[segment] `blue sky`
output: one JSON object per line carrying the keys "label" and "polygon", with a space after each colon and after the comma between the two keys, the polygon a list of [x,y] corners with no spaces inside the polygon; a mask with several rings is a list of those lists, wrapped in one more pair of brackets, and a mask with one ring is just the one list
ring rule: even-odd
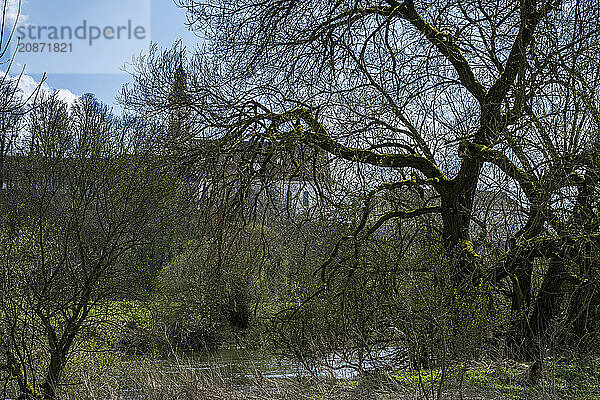
{"label": "blue sky", "polygon": [[[122,71],[125,64],[130,61],[132,56],[148,49],[150,42],[156,42],[161,47],[169,47],[180,37],[190,49],[200,41],[185,25],[186,17],[184,11],[180,9],[170,0],[24,0],[21,7],[21,16],[18,23],[26,29],[32,25],[34,30],[27,32],[21,42],[42,43],[73,42],[74,49],[69,53],[62,54],[24,52],[16,54],[15,63],[26,66],[25,74],[31,77],[30,81],[35,82],[41,80],[41,71],[47,71],[46,84],[52,88],[65,90],[77,95],[89,92],[93,93],[102,101],[118,110],[115,99],[124,83],[130,81],[130,77]],[[113,26],[124,25],[131,20],[133,27],[141,26],[139,40],[98,40],[88,47],[89,34],[85,41],[51,40],[46,37],[52,26],[70,26],[74,31],[77,26],[81,26],[84,19],[89,26],[97,26],[101,30],[115,35]],[[48,26],[48,30],[42,31],[42,38],[35,36],[41,32],[36,29],[41,26]],[[13,4],[14,15],[18,0],[10,0]],[[14,75],[18,68],[13,67],[10,74]],[[126,39],[127,31],[123,29],[122,34]],[[33,37],[28,36],[33,31]]]}

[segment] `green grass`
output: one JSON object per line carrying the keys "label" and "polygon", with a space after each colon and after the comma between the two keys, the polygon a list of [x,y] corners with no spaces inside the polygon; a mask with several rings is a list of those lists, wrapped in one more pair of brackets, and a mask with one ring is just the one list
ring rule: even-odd
{"label": "green grass", "polygon": [[[494,399],[600,399],[600,361],[580,361],[563,358],[553,360],[549,359],[545,361],[544,369],[539,380],[533,385],[529,383],[527,374],[530,364],[513,362],[499,363],[473,363],[467,366],[455,366],[448,369],[442,387],[443,393],[451,393],[462,392],[466,398],[476,397]],[[427,371],[400,371],[389,375],[395,384],[407,390],[415,392],[436,392],[439,386],[442,375],[440,368]]]}

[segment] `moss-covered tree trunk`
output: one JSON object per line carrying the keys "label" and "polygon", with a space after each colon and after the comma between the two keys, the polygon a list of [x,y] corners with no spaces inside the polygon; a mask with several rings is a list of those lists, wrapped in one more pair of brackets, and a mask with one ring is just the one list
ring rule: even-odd
{"label": "moss-covered tree trunk", "polygon": [[470,237],[470,224],[475,192],[478,177],[474,177],[467,183],[459,185],[455,184],[453,189],[443,194],[441,200],[442,210],[442,229],[443,243],[447,253],[451,256],[452,274],[453,284],[462,291],[465,290],[479,278],[477,271],[477,267],[476,260],[477,256]]}
{"label": "moss-covered tree trunk", "polygon": [[536,360],[540,357],[543,350],[540,346],[542,337],[547,333],[552,317],[556,316],[562,295],[561,287],[564,281],[564,261],[558,257],[554,257],[550,262],[549,268],[545,275],[539,292],[533,307],[532,313],[529,319],[529,335],[527,335],[527,349],[529,358]]}

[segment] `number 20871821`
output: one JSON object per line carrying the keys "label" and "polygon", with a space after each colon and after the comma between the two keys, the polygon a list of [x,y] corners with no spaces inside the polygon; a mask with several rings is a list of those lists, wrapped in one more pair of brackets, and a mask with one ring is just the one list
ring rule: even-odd
{"label": "number 20871821", "polygon": [[73,48],[72,43],[34,43],[17,43],[17,52],[38,53],[68,53],[72,52]]}

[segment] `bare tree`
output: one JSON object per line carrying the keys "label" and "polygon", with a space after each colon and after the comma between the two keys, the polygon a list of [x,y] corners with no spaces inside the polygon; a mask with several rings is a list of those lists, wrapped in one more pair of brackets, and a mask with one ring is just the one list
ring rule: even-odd
{"label": "bare tree", "polygon": [[[2,17],[0,27],[1,31],[0,38],[0,64],[3,68],[0,78],[0,190],[7,184],[5,177],[6,160],[11,153],[12,148],[20,130],[22,122],[22,117],[27,110],[26,104],[32,101],[38,95],[41,84],[26,98],[22,95],[19,84],[23,74],[24,68],[18,73],[16,77],[11,77],[10,74],[16,53],[11,54],[11,44],[14,40],[14,36],[18,23],[21,3],[20,0],[15,3],[4,0],[2,6]],[[14,21],[9,20],[15,13],[16,17]],[[16,10],[10,9],[16,7]]]}
{"label": "bare tree", "polygon": [[109,113],[107,109],[90,95],[85,95],[69,109],[53,95],[44,100],[29,116],[27,129],[29,133],[18,158],[14,206],[4,222],[10,233],[2,237],[2,291],[0,318],[2,333],[4,380],[15,385],[22,398],[55,399],[60,386],[62,373],[72,351],[77,348],[78,335],[84,327],[99,317],[107,301],[123,295],[133,280],[127,277],[140,273],[128,256],[139,247],[151,245],[171,223],[174,210],[170,201],[176,192],[174,175],[168,167],[157,165],[155,153],[145,144],[143,126],[129,126]]}
{"label": "bare tree", "polygon": [[[561,248],[576,238],[555,224],[561,211],[553,202],[570,187],[585,193],[583,182],[594,135],[591,123],[596,112],[587,105],[597,89],[583,89],[585,81],[595,86],[597,58],[598,9],[595,4],[579,1],[451,1],[433,2],[395,1],[246,1],[238,2],[179,0],[179,4],[188,11],[189,24],[205,41],[188,65],[187,101],[190,120],[190,138],[181,149],[186,156],[200,160],[211,150],[226,151],[251,138],[281,149],[291,145],[316,149],[329,155],[335,170],[345,169],[343,186],[356,188],[363,205],[354,225],[340,243],[374,233],[393,220],[406,220],[430,214],[439,217],[443,245],[453,260],[451,279],[464,298],[485,279],[497,284],[508,281],[513,312],[519,315],[520,335],[532,338],[544,332],[552,317],[552,288],[566,279],[560,270]],[[514,201],[522,204],[524,224],[510,227],[504,263],[497,267],[486,267],[472,237],[473,227],[482,225],[473,209],[477,192],[485,189],[502,190]],[[170,50],[161,54],[155,49],[136,64],[134,88],[124,94],[124,102],[142,113],[169,112],[168,96],[174,67]],[[554,267],[541,274],[546,287],[534,301],[532,294],[533,257],[544,252]],[[374,206],[388,193],[410,189],[423,198],[416,209],[400,202],[382,209]],[[322,266],[319,273],[324,281],[333,275],[340,246],[334,246],[331,256]],[[552,243],[553,251],[545,252],[543,243]]]}
{"label": "bare tree", "polygon": [[6,104],[0,106],[3,110],[0,114],[0,191],[10,184],[7,182],[6,169],[7,159],[11,153],[22,124],[21,100],[17,89],[13,81],[3,81],[0,90],[2,92],[0,95]]}

